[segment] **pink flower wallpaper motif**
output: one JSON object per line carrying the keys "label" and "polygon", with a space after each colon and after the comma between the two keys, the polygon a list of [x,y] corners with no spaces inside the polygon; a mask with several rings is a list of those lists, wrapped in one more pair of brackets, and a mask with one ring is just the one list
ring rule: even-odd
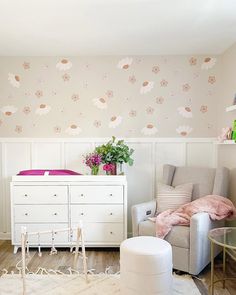
{"label": "pink flower wallpaper motif", "polygon": [[0,57],[0,137],[109,137],[113,135],[120,137],[211,137],[216,135],[215,117],[217,96],[219,92],[219,78],[221,58],[212,56],[116,56],[106,57]]}
{"label": "pink flower wallpaper motif", "polygon": [[191,88],[191,86],[187,83],[182,86],[182,90],[185,92],[188,92]]}
{"label": "pink flower wallpaper motif", "polygon": [[169,82],[167,80],[163,79],[160,81],[160,86],[163,87],[167,87]]}
{"label": "pink flower wallpaper motif", "polygon": [[153,107],[149,106],[146,110],[146,113],[150,115],[152,115],[154,113],[155,109]]}
{"label": "pink flower wallpaper motif", "polygon": [[144,81],[142,84],[141,89],[140,87],[140,92],[141,94],[145,94],[149,92],[153,89],[154,85],[154,82],[152,81]]}
{"label": "pink flower wallpaper motif", "polygon": [[39,116],[45,115],[50,112],[51,108],[52,107],[46,104],[40,104],[37,108],[35,112],[36,114],[41,115]]}
{"label": "pink flower wallpaper motif", "polygon": [[128,81],[132,84],[134,84],[136,82],[136,78],[133,74],[132,76],[129,76]]}
{"label": "pink flower wallpaper motif", "polygon": [[180,107],[177,109],[179,113],[182,117],[188,118],[192,118],[193,116],[191,107],[186,106],[184,107]]}
{"label": "pink flower wallpaper motif", "polygon": [[23,108],[23,113],[27,115],[30,114],[31,111],[30,107],[26,106]]}
{"label": "pink flower wallpaper motif", "polygon": [[61,127],[59,126],[55,126],[53,129],[54,132],[58,134],[61,133]]}
{"label": "pink flower wallpaper motif", "polygon": [[64,71],[69,70],[72,66],[72,64],[70,60],[65,58],[61,59],[56,65],[56,68],[60,70],[60,71]]}
{"label": "pink flower wallpaper motif", "polygon": [[114,95],[112,90],[107,90],[106,95],[108,98],[112,98]]}
{"label": "pink flower wallpaper motif", "polygon": [[206,113],[208,111],[208,107],[206,105],[202,105],[200,108],[200,110],[202,113]]}
{"label": "pink flower wallpaper motif", "polygon": [[137,114],[136,110],[132,110],[129,112],[129,116],[132,117],[136,117],[137,115]]}
{"label": "pink flower wallpaper motif", "polygon": [[208,79],[208,83],[213,84],[216,82],[216,77],[214,76],[209,76]]}
{"label": "pink flower wallpaper motif", "polygon": [[150,123],[148,124],[144,127],[142,128],[141,132],[145,135],[147,136],[154,135],[156,134],[158,130],[157,129],[153,124]]}
{"label": "pink flower wallpaper motif", "polygon": [[203,70],[208,70],[212,68],[216,63],[217,59],[212,57],[205,57],[203,61],[201,67]]}
{"label": "pink flower wallpaper motif", "polygon": [[68,74],[66,73],[62,75],[62,78],[64,82],[68,82],[70,80],[71,76]]}
{"label": "pink flower wallpaper motif", "polygon": [[192,66],[195,66],[197,63],[197,58],[193,57],[192,56],[189,60],[189,64]]}
{"label": "pink flower wallpaper motif", "polygon": [[41,98],[43,95],[43,91],[42,90],[38,90],[35,92],[35,96],[38,98]]}
{"label": "pink flower wallpaper motif", "polygon": [[116,128],[121,124],[123,119],[122,117],[118,115],[118,116],[115,115],[111,117],[110,120],[109,124],[109,128]]}
{"label": "pink flower wallpaper motif", "polygon": [[184,125],[180,126],[176,129],[177,133],[183,137],[185,137],[190,134],[193,130],[193,128],[187,125]]}
{"label": "pink flower wallpaper motif", "polygon": [[120,69],[126,70],[129,69],[133,61],[133,59],[128,57],[123,59],[122,59],[118,62],[117,67]]}
{"label": "pink flower wallpaper motif", "polygon": [[22,65],[25,70],[31,69],[30,68],[30,63],[28,62],[23,62],[23,64]]}
{"label": "pink flower wallpaper motif", "polygon": [[93,124],[96,128],[100,128],[101,126],[101,121],[97,120],[96,119],[93,123]]}
{"label": "pink flower wallpaper motif", "polygon": [[21,83],[20,82],[20,76],[18,74],[14,74],[10,73],[8,75],[8,80],[10,84],[14,87],[19,88]]}
{"label": "pink flower wallpaper motif", "polygon": [[162,97],[157,97],[156,99],[156,103],[159,104],[163,104],[164,102],[164,98]]}
{"label": "pink flower wallpaper motif", "polygon": [[17,108],[15,106],[9,105],[7,106],[5,106],[1,108],[1,112],[6,116],[11,116],[15,113],[17,112]]}
{"label": "pink flower wallpaper motif", "polygon": [[159,66],[153,66],[152,71],[154,74],[158,74],[160,71],[160,70]]}
{"label": "pink flower wallpaper motif", "polygon": [[107,103],[106,99],[102,97],[98,98],[94,98],[93,100],[93,104],[99,109],[107,109],[108,106]]}
{"label": "pink flower wallpaper motif", "polygon": [[80,134],[82,130],[81,129],[78,125],[74,124],[72,124],[66,128],[66,133],[68,133],[70,135],[76,135]]}
{"label": "pink flower wallpaper motif", "polygon": [[15,130],[15,132],[20,133],[22,133],[23,129],[22,130],[22,126],[18,125],[16,125]]}
{"label": "pink flower wallpaper motif", "polygon": [[77,94],[73,94],[71,97],[72,100],[76,102],[77,101],[79,100],[79,95]]}

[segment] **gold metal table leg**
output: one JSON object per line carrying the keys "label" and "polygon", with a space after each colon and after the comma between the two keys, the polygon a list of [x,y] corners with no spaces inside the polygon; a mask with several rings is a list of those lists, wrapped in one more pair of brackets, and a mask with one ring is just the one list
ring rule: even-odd
{"label": "gold metal table leg", "polygon": [[210,294],[213,295],[214,295],[214,244],[211,240],[211,277]]}
{"label": "gold metal table leg", "polygon": [[223,249],[223,287],[225,290],[225,279],[226,265],[226,250],[224,246]]}

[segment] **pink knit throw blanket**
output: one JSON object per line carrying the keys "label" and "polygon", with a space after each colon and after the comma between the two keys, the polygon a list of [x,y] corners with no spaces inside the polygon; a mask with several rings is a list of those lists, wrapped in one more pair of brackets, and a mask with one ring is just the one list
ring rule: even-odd
{"label": "pink knit throw blanket", "polygon": [[176,210],[167,210],[157,215],[156,220],[154,219],[156,223],[156,236],[160,238],[164,238],[171,230],[174,225],[190,225],[190,220],[193,215],[197,213],[204,212],[208,213],[212,220],[232,219],[236,218],[236,209],[232,202],[228,199],[220,196],[214,195],[207,195],[209,196],[202,197],[190,203],[186,204],[182,206]]}

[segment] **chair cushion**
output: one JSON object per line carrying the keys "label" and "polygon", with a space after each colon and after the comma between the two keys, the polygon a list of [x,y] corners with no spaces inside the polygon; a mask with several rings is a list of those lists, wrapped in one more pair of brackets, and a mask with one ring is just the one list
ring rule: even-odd
{"label": "chair cushion", "polygon": [[[187,226],[174,226],[171,231],[166,237],[165,240],[167,241],[173,246],[190,249],[190,228]],[[139,235],[142,236],[155,236],[155,231],[156,224],[149,220],[147,220],[140,223],[139,224]]]}
{"label": "chair cushion", "polygon": [[215,175],[215,169],[211,168],[183,167],[176,167],[171,186],[175,186],[186,183],[193,183],[193,187],[192,200],[194,200],[200,197],[208,195],[211,195],[213,191]]}
{"label": "chair cushion", "polygon": [[157,204],[157,208],[158,212],[162,212],[169,209],[175,210],[179,208],[181,206],[190,202],[191,202],[192,196],[193,185],[192,183],[189,183],[180,185],[174,187],[164,184],[159,184],[157,190],[157,198],[156,196]]}

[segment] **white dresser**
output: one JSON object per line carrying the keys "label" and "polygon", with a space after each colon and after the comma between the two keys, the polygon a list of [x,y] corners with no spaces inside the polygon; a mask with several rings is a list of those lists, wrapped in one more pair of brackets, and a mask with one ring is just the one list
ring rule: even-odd
{"label": "white dresser", "polygon": [[[26,226],[28,231],[40,231],[64,228],[76,227],[80,220],[83,220],[85,236],[86,246],[101,247],[114,247],[119,246],[122,241],[127,238],[127,184],[125,176],[100,176],[13,176],[11,184],[11,213],[12,235],[12,243],[15,247],[14,252],[20,247],[20,235],[22,226]],[[77,235],[72,235],[68,232],[57,232],[54,237],[56,247],[70,246]],[[47,247],[52,245],[52,236],[50,234],[41,236],[41,246]],[[33,236],[29,241],[31,246],[37,246],[38,242],[37,237]]]}

